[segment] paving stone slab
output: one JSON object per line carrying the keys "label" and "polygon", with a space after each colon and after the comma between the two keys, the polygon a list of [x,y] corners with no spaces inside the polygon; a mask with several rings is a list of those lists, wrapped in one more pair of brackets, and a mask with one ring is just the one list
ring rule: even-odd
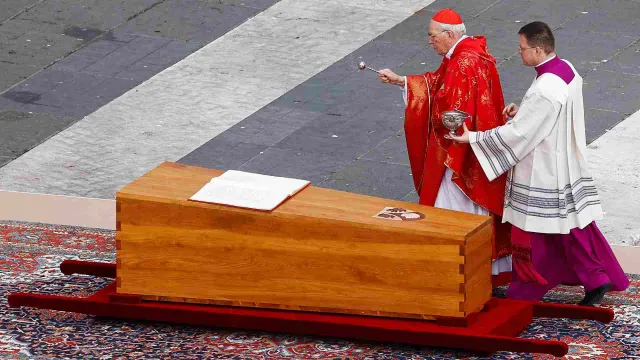
{"label": "paving stone slab", "polygon": [[[268,146],[261,145],[242,143],[230,147],[225,151],[220,142],[213,142],[212,146],[204,145],[179,160],[178,163],[189,165],[198,166],[214,169],[222,170],[237,169],[254,158],[261,155]],[[217,156],[209,150],[213,146],[218,147],[222,153]]]}
{"label": "paving stone slab", "polygon": [[0,46],[2,50],[0,53],[0,61],[21,64],[36,66],[42,68],[51,64],[57,60],[62,58],[82,45],[82,41],[61,34],[61,30],[49,24],[45,24],[34,30],[35,25],[31,22],[14,19],[4,23],[0,28]]}
{"label": "paving stone slab", "polygon": [[313,97],[309,101],[309,103],[326,105],[329,107],[347,102],[351,102],[351,99],[356,96],[357,89],[350,89],[343,87],[337,86],[333,86],[327,91],[319,94]]}
{"label": "paving stone slab", "polygon": [[[323,102],[329,104],[324,112],[326,115],[342,117],[342,121],[350,118],[363,111],[369,108],[379,108],[383,113],[391,111],[395,111],[397,107],[404,106],[402,103],[401,88],[381,83],[378,79],[378,75],[370,72],[357,71],[352,73],[342,80],[327,88],[327,94],[313,98],[305,105],[309,106],[318,102]],[[342,93],[342,97],[330,94]],[[394,110],[390,110],[393,106]]]}
{"label": "paving stone slab", "polygon": [[32,114],[32,113],[39,114],[52,114],[57,111],[61,111],[61,109],[47,105],[37,104],[36,101],[39,101],[41,97],[39,94],[32,94],[37,96],[31,97],[27,94],[17,94],[10,92],[0,97],[0,109],[6,110],[10,110]]}
{"label": "paving stone slab", "polygon": [[19,18],[33,21],[42,22],[63,24],[67,26],[71,25],[86,28],[91,28],[106,31],[126,21],[137,14],[157,4],[162,3],[162,0],[138,0],[116,1],[90,0],[58,0],[54,1],[44,1],[20,15]]}
{"label": "paving stone slab", "polygon": [[168,43],[172,40],[164,38],[140,36],[135,39],[116,49],[94,63],[82,70],[85,72],[102,76],[114,76],[126,69]]}
{"label": "paving stone slab", "polygon": [[52,135],[72,124],[77,119],[65,117],[58,117],[48,114],[40,114],[36,113],[32,114],[8,110],[0,110],[0,146],[0,166],[3,166],[10,161],[26,152],[44,141]]}
{"label": "paving stone slab", "polygon": [[[453,8],[461,15],[465,24],[469,23],[475,16],[500,2],[496,0],[479,0],[475,1],[461,0],[438,0],[430,5],[420,10],[403,22],[397,25],[380,36],[377,40],[384,41],[389,41],[395,43],[406,43],[426,46],[428,43],[428,27],[432,17],[438,11],[444,8]],[[469,27],[467,25],[467,33],[474,34]]]}
{"label": "paving stone slab", "polygon": [[0,28],[0,43],[5,43],[6,39],[10,40],[14,40],[26,34],[50,34],[61,35],[63,36],[65,25],[48,22],[44,22],[34,21],[26,19],[22,19],[18,17],[4,22]]}
{"label": "paving stone slab", "polygon": [[517,56],[518,51],[519,39],[518,31],[525,24],[512,21],[489,19],[482,17],[473,20],[466,24],[468,35],[478,35],[485,36],[490,54],[500,63],[514,56]]}
{"label": "paving stone slab", "polygon": [[350,55],[337,61],[322,71],[319,72],[298,86],[303,88],[326,89],[343,81],[357,70],[357,64],[362,60],[360,59],[356,60],[352,55]]}
{"label": "paving stone slab", "polygon": [[377,40],[387,42],[397,43],[401,44],[420,45],[426,46],[428,42],[428,29],[429,23],[435,11],[436,11],[432,4],[426,8],[418,11],[403,22],[398,24],[380,36]]}
{"label": "paving stone slab", "polygon": [[[383,119],[399,113],[402,100],[400,88],[380,83],[377,77],[373,78],[365,72],[363,75],[358,74],[346,79],[343,83],[330,88],[327,92],[334,93],[338,92],[343,94],[343,98],[335,97],[335,104],[330,106],[323,114],[314,121],[313,126],[321,126],[329,129],[333,129],[343,125],[347,122],[363,113],[369,113],[365,116],[380,118]],[[311,100],[313,101],[327,100],[327,96]]]}
{"label": "paving stone slab", "polygon": [[188,56],[202,47],[206,43],[195,41],[173,40],[152,52],[140,61],[145,64],[164,65],[172,65]]}
{"label": "paving stone slab", "polygon": [[334,173],[338,171],[348,164],[348,160],[338,157],[321,154],[306,153],[292,150],[273,148],[267,148],[263,153],[239,167],[239,170],[275,176],[279,176],[304,179],[311,181],[312,185],[316,186],[320,185]]}
{"label": "paving stone slab", "polygon": [[368,160],[372,160],[380,162],[385,162],[398,164],[409,165],[409,160],[406,147],[406,140],[404,130],[402,130],[390,137],[362,156],[361,159]]}
{"label": "paving stone slab", "polygon": [[[348,77],[341,82],[330,87],[328,91],[332,92],[337,91],[348,91],[347,101],[354,103],[362,102],[369,104],[379,102],[379,100],[384,99],[386,103],[379,103],[378,106],[388,106],[387,99],[398,99],[398,95],[402,94],[400,87],[387,84],[381,83],[377,74],[369,71],[357,71]],[[396,69],[395,65],[390,68]]]}
{"label": "paving stone slab", "polygon": [[565,0],[561,1],[547,0],[521,0],[519,1],[502,1],[498,2],[482,13],[481,17],[484,21],[493,23],[494,25],[501,26],[515,24],[520,27],[530,22],[537,21],[542,21],[546,23],[553,29],[574,18],[583,11],[588,11],[597,0]]}
{"label": "paving stone slab", "polygon": [[395,43],[384,41],[378,39],[364,45],[352,53],[337,61],[330,66],[315,75],[303,83],[299,87],[303,88],[308,87],[316,89],[331,88],[331,87],[353,81],[353,79],[377,79],[377,74],[373,73],[368,70],[359,70],[358,65],[362,60],[370,67],[375,69],[388,68],[392,68],[401,64],[409,58],[416,56],[424,51],[426,45],[420,44],[413,44]]}
{"label": "paving stone slab", "polygon": [[474,17],[475,17],[501,2],[503,0],[476,0],[472,1],[464,0],[437,0],[425,8],[424,11],[434,13],[443,8],[453,8],[462,16],[464,21],[467,21]]}
{"label": "paving stone slab", "polygon": [[588,74],[584,80],[583,92],[585,108],[591,108],[616,111],[625,114],[628,116],[637,111],[640,107],[638,100],[638,94],[640,94],[640,77],[632,75],[628,75],[600,69]]}
{"label": "paving stone slab", "polygon": [[191,152],[179,160],[177,161],[184,164],[207,167],[206,163],[212,159],[216,159],[227,153],[236,146],[242,143],[245,139],[244,135],[240,135],[227,131],[215,137]]}
{"label": "paving stone slab", "polygon": [[289,104],[288,106],[292,108],[297,107],[297,104],[309,102],[312,99],[318,96],[327,92],[329,85],[312,84],[305,82],[291,90],[285,94],[279,97],[278,101],[284,104]]}
{"label": "paving stone slab", "polygon": [[368,160],[355,160],[341,170],[335,173],[328,179],[319,186],[338,190],[396,200],[402,199],[410,193],[413,189],[413,181],[410,174],[409,166],[405,165],[393,164]]}
{"label": "paving stone slab", "polygon": [[599,69],[608,70],[616,72],[640,76],[640,42],[636,41],[633,45],[622,51],[606,63],[601,65]]}
{"label": "paving stone slab", "polygon": [[129,33],[153,36],[159,36],[179,40],[192,40],[204,42],[208,42],[227,32],[246,19],[258,13],[261,9],[250,7],[237,6],[204,0],[169,0],[159,4],[119,27],[118,30]]}
{"label": "paving stone slab", "polygon": [[311,120],[306,126],[310,126],[316,128],[321,128],[328,132],[332,133],[332,134],[336,132],[335,128],[336,129],[343,125],[348,121],[350,117],[341,115],[336,113],[324,113]]}
{"label": "paving stone slab", "polygon": [[[345,61],[351,69],[357,69],[358,64],[363,61],[370,67],[375,69],[395,67],[403,63],[406,59],[411,58],[423,51],[426,45],[422,44],[406,44],[389,42],[385,41],[375,40],[361,47],[345,58]],[[370,74],[375,75],[375,73]]]}
{"label": "paving stone slab", "polygon": [[267,105],[258,111],[250,115],[227,130],[227,132],[235,133],[245,135],[251,135],[256,133],[273,123],[280,121],[288,114],[296,109],[291,108],[279,107],[271,105]]}
{"label": "paving stone slab", "polygon": [[14,87],[11,91],[21,91],[42,94],[50,92],[55,93],[60,97],[77,98],[87,95],[93,89],[100,86],[104,87],[108,85],[108,81],[112,81],[112,78],[92,74],[88,73],[63,71],[52,68],[48,68],[39,72],[27,80]]}
{"label": "paving stone slab", "polygon": [[500,62],[517,55],[519,37],[518,32],[521,27],[532,21],[544,21],[554,29],[576,16],[581,10],[589,7],[595,1],[574,0],[559,2],[549,0],[541,1],[534,1],[529,0],[520,2],[502,1],[496,3],[483,12],[481,16],[467,23],[467,34],[472,35],[482,35],[486,37],[490,53]]}
{"label": "paving stone slab", "polygon": [[291,149],[303,152],[322,154],[338,155],[342,156],[346,159],[354,159],[359,157],[398,131],[398,128],[392,129],[384,119],[378,119],[378,121],[368,123],[363,126],[363,122],[358,120],[341,123],[331,127],[319,126],[317,122],[304,126],[275,145],[275,147],[283,149]]}
{"label": "paving stone slab", "polygon": [[272,146],[278,143],[285,138],[302,127],[305,123],[296,123],[292,124],[284,121],[279,121],[269,125],[252,135],[247,136],[246,143],[268,146]]}
{"label": "paving stone slab", "polygon": [[256,8],[257,9],[263,10],[271,6],[280,0],[218,0],[219,3],[236,6]]}
{"label": "paving stone slab", "polygon": [[[95,88],[106,81],[107,79],[88,74],[78,73],[69,73],[49,68],[42,71],[28,80],[23,82],[15,87],[11,90],[2,94],[3,98],[22,103],[21,105],[8,106],[11,108],[24,111],[46,112],[60,116],[81,117],[96,109],[91,107],[89,103],[85,101],[87,94]],[[30,99],[25,96],[21,101],[14,96],[15,93],[22,94],[33,94],[34,96]],[[25,105],[34,106],[38,108],[30,107],[25,107]]]}
{"label": "paving stone slab", "polygon": [[406,75],[422,74],[426,72],[431,72],[436,71],[442,61],[443,57],[439,55],[430,46],[425,48],[413,57],[407,59],[400,65],[391,70],[399,74]]}
{"label": "paving stone slab", "polygon": [[562,26],[575,31],[588,31],[618,34],[620,36],[624,36],[637,37],[640,24],[640,2],[632,0],[607,0],[605,1],[599,1],[585,10],[586,14],[581,12],[574,18]]}
{"label": "paving stone slab", "polygon": [[[74,74],[69,74],[65,72],[48,68],[50,69],[45,69],[39,72],[27,80],[19,84],[11,90],[16,91],[27,91],[39,93],[42,93],[53,90],[63,85],[67,77],[76,75]],[[94,80],[95,80],[95,76],[85,75]],[[81,89],[81,92],[87,89]]]}
{"label": "paving stone slab", "polygon": [[366,134],[372,134],[380,131],[385,133],[396,132],[402,129],[404,121],[404,109],[400,109],[383,104],[383,106],[373,106],[366,109],[355,115],[336,128],[337,131],[348,134],[356,134],[360,132]]}
{"label": "paving stone slab", "polygon": [[11,90],[6,92],[2,94],[3,97],[12,101],[24,104],[27,103],[33,103],[37,101],[41,98],[41,94],[32,92],[15,90]]}
{"label": "paving stone slab", "polygon": [[125,45],[123,42],[106,40],[98,40],[79,49],[57,62],[51,66],[52,69],[76,72],[81,71],[113,52]]}
{"label": "paving stone slab", "polygon": [[[139,37],[138,36],[138,35],[127,33],[123,31],[117,29],[113,29],[113,30],[107,32],[100,38],[103,40],[121,42],[127,43]],[[155,36],[153,37],[157,37],[159,36]]]}
{"label": "paving stone slab", "polygon": [[[38,100],[32,104],[42,106],[36,111],[41,112],[46,112],[60,116],[67,116],[81,118],[91,113],[136,86],[140,82],[132,80],[93,76],[90,74],[74,74],[75,78],[68,76],[66,78],[67,84],[61,84],[62,87],[49,91],[43,92]],[[84,88],[84,92],[79,90]]]}
{"label": "paving stone slab", "polygon": [[294,110],[283,115],[277,122],[287,124],[292,127],[300,127],[309,123],[313,122],[318,117],[323,115],[323,113],[298,109],[294,109]]}
{"label": "paving stone slab", "polygon": [[368,146],[356,143],[355,139],[337,135],[335,131],[322,127],[311,126],[307,125],[296,131],[274,146],[281,149],[289,149],[304,152],[320,154],[325,154],[337,156],[342,156],[348,159],[354,159],[365,152]]}
{"label": "paving stone slab", "polygon": [[19,64],[0,62],[0,93],[4,92],[15,84],[20,82],[29,77],[41,68],[36,66],[25,64]]}
{"label": "paving stone slab", "polygon": [[[326,104],[328,109],[324,112],[329,115],[342,116],[346,118],[350,118],[364,109],[372,107],[387,108],[387,103],[375,103],[381,100],[385,102],[389,99],[397,99],[401,95],[400,88],[380,83],[377,77],[373,77],[368,73],[353,77],[353,84],[341,84],[333,86],[325,93],[313,98],[305,105],[310,106],[313,104]],[[352,80],[345,80],[348,82]]]}
{"label": "paving stone slab", "polygon": [[273,123],[272,121],[266,122],[260,119],[254,119],[245,119],[234,125],[225,131],[228,133],[233,134],[241,138],[243,142],[248,141],[255,135],[263,130],[268,127]]}
{"label": "paving stone slab", "polygon": [[[346,102],[335,105],[330,107],[326,109],[325,113],[326,115],[334,117],[334,119],[340,121],[344,121],[361,112],[370,107],[373,101],[360,101],[356,102]],[[340,117],[340,119],[335,119],[336,116]]]}
{"label": "paving stone slab", "polygon": [[504,62],[498,66],[498,70],[505,100],[505,104],[514,103],[519,104],[536,76],[536,72],[533,68],[523,65],[520,56],[518,56]]}
{"label": "paving stone slab", "polygon": [[585,108],[585,123],[587,143],[590,143],[606,133],[625,119],[628,115],[615,111],[607,111],[590,108]]}
{"label": "paving stone slab", "polygon": [[318,112],[324,112],[333,107],[330,103],[311,102],[313,101],[302,102],[291,97],[287,96],[288,97],[280,97],[269,104],[273,106],[288,108],[293,109],[299,109],[307,111]]}
{"label": "paving stone slab", "polygon": [[[327,92],[332,93],[340,93],[346,100],[351,101],[365,100],[366,101],[373,100],[371,96],[382,92],[388,92],[389,88],[380,82],[377,74],[370,71],[361,71],[355,70],[339,82],[332,85],[327,88]],[[319,99],[323,97],[332,96],[330,95],[322,95],[316,98]],[[314,101],[315,99],[310,100]]]}
{"label": "paving stone slab", "polygon": [[587,31],[562,28],[555,32],[556,46],[556,53],[562,58],[569,60],[583,77],[589,72],[604,65],[617,53],[631,45],[640,38],[640,33],[636,39],[625,36]]}
{"label": "paving stone slab", "polygon": [[136,62],[114,75],[115,78],[133,80],[139,83],[141,83],[147,80],[169,67],[171,65],[164,65],[150,64],[145,62],[141,60]]}
{"label": "paving stone slab", "polygon": [[25,10],[38,3],[41,0],[3,0],[2,5],[2,12],[0,12],[0,23],[15,17]]}
{"label": "paving stone slab", "polygon": [[121,96],[139,84],[139,82],[135,80],[122,79],[116,78],[106,78],[104,81],[84,93],[78,103],[84,105],[94,107],[90,112],[85,114],[86,116],[100,107]]}
{"label": "paving stone slab", "polygon": [[90,42],[100,37],[107,32],[99,29],[83,27],[80,27],[73,25],[70,26],[66,26],[63,31],[63,35],[70,37],[77,38],[75,39],[80,39],[85,42]]}

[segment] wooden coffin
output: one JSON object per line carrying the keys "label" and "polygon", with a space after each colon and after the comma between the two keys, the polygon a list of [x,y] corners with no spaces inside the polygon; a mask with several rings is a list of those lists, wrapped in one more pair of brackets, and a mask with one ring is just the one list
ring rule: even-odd
{"label": "wooden coffin", "polygon": [[[220,175],[220,171],[165,162],[117,192],[117,289],[119,293],[143,295],[144,300],[188,302],[299,310],[431,319],[444,318],[462,318],[481,309],[491,296],[491,229],[490,218],[397,201],[309,186],[271,212],[258,211],[186,200],[213,177]],[[413,221],[388,220],[373,217],[386,207],[398,207],[424,213],[424,219]]]}

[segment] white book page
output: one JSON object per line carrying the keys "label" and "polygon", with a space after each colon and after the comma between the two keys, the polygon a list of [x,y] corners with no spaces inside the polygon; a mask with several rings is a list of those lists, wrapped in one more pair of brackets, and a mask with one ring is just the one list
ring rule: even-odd
{"label": "white book page", "polygon": [[272,210],[285,200],[290,195],[286,192],[281,190],[277,190],[254,186],[250,184],[233,182],[218,178],[214,178],[212,181],[206,184],[195,194],[189,200],[221,204],[253,209],[266,210]]}
{"label": "white book page", "polygon": [[285,191],[291,196],[310,183],[309,181],[297,179],[264,175],[233,170],[228,170],[220,176],[213,179],[222,179],[238,183],[249,184],[254,186],[265,187],[269,189],[276,189],[276,191]]}

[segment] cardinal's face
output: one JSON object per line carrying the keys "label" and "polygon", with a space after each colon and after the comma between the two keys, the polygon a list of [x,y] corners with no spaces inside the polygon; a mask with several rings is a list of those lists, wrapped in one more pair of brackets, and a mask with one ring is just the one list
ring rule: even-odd
{"label": "cardinal's face", "polygon": [[428,35],[429,39],[428,42],[433,47],[437,54],[444,56],[451,48],[453,44],[452,39],[454,34],[450,31],[443,31],[439,24],[438,24],[431,20],[429,27]]}

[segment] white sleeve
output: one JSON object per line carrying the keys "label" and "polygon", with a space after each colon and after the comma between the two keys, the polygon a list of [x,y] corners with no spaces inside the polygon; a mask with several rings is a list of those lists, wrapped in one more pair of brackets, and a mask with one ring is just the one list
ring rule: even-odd
{"label": "white sleeve", "polygon": [[560,106],[559,102],[555,107],[553,102],[540,94],[535,93],[524,99],[518,112],[514,118],[506,124],[487,131],[470,133],[470,144],[484,171],[490,181],[500,176],[518,163],[525,157],[550,134],[556,123]]}
{"label": "white sleeve", "polygon": [[407,78],[408,77],[404,76],[404,86],[402,89],[402,93],[405,105],[406,106],[408,105],[407,92],[408,92],[407,87]]}

